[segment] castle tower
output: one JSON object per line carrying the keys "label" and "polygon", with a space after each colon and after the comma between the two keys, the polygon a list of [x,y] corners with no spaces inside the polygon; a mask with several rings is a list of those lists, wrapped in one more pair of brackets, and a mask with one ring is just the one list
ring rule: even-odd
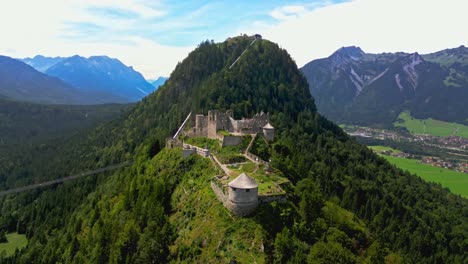
{"label": "castle tower", "polygon": [[204,115],[202,114],[197,114],[196,116],[195,123],[195,127],[197,132],[202,130],[204,126]]}
{"label": "castle tower", "polygon": [[207,133],[208,138],[212,138],[213,139],[217,138],[216,133],[217,135],[218,125],[217,127],[218,111],[216,110],[212,110],[208,111],[208,116]]}
{"label": "castle tower", "polygon": [[267,141],[273,141],[274,139],[275,128],[268,122],[263,128],[263,132],[264,136],[265,137]]}
{"label": "castle tower", "polygon": [[228,208],[235,214],[241,216],[248,215],[256,209],[258,205],[258,185],[256,181],[252,178],[248,176],[244,173],[241,173],[237,178],[232,181],[228,183],[229,188],[228,193]]}

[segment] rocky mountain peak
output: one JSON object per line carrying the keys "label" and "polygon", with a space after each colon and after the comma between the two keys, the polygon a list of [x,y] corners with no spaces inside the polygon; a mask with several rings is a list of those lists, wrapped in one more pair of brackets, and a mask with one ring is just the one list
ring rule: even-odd
{"label": "rocky mountain peak", "polygon": [[348,47],[342,47],[333,53],[329,58],[331,61],[331,65],[334,69],[335,68],[341,65],[346,64],[352,61],[356,61],[360,59],[365,53],[358,47],[354,46],[350,46]]}
{"label": "rocky mountain peak", "polygon": [[[418,65],[424,62],[424,60],[421,55],[420,55],[416,52],[411,54],[410,54],[402,59],[402,64],[403,70],[405,73],[408,81],[411,85],[414,90],[418,84],[419,75],[418,74],[415,68]],[[402,89],[400,85],[398,85],[401,89]],[[399,83],[398,80],[397,83]]]}
{"label": "rocky mountain peak", "polygon": [[361,57],[361,56],[365,54],[360,47],[353,46],[350,46],[346,47],[342,47],[336,51],[331,55],[331,57],[335,57],[337,56],[341,57],[345,57],[353,59],[357,59]]}
{"label": "rocky mountain peak", "polygon": [[468,48],[463,45],[460,46],[451,50],[448,51],[454,55],[462,56],[465,55],[465,56],[468,55]]}

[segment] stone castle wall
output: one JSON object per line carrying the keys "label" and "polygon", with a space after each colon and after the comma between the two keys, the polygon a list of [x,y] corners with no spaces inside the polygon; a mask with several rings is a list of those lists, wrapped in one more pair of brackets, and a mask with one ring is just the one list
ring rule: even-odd
{"label": "stone castle wall", "polygon": [[221,185],[220,187],[218,183],[214,182],[218,180],[215,179],[211,181],[211,187],[218,199],[222,202],[225,207],[226,205],[226,201],[228,200],[227,195],[223,192],[223,188]]}
{"label": "stone castle wall", "polygon": [[229,146],[234,146],[238,145],[242,143],[242,137],[240,136],[225,136],[223,137],[222,138],[222,147]]}
{"label": "stone castle wall", "polygon": [[198,153],[196,151],[196,149],[182,149],[182,158],[185,158],[193,154],[194,154]]}
{"label": "stone castle wall", "polygon": [[195,126],[189,131],[188,136],[204,136],[215,139],[219,130],[223,130],[227,131],[231,133],[239,133],[248,134],[261,133],[263,127],[267,124],[269,119],[269,115],[264,113],[257,114],[253,117],[249,119],[245,119],[237,120],[233,119],[232,115],[232,111],[228,111],[225,113],[220,112],[216,110],[209,111],[207,117],[200,114],[195,116]]}
{"label": "stone castle wall", "polygon": [[247,152],[243,153],[251,159],[255,161],[265,165],[268,169],[270,165],[270,163],[268,162],[263,160],[259,157],[258,156],[251,153],[251,152],[245,151]]}
{"label": "stone castle wall", "polygon": [[184,143],[182,147],[183,147],[182,151],[184,152],[182,154],[183,158],[184,158],[193,154],[197,154],[203,157],[210,157],[210,150],[187,144]]}
{"label": "stone castle wall", "polygon": [[282,195],[278,195],[262,196],[263,195],[258,196],[259,202],[260,203],[270,203],[274,201],[285,202],[286,202],[287,199],[285,194],[280,194]]}
{"label": "stone castle wall", "polygon": [[217,134],[218,130],[224,130],[228,131],[232,130],[229,113],[222,113],[216,110],[213,110],[208,112],[207,121],[208,137],[211,138],[217,138]]}
{"label": "stone castle wall", "polygon": [[253,134],[262,132],[263,127],[267,124],[269,119],[269,115],[268,114],[260,113],[249,119],[234,120],[234,119],[231,120],[233,129],[233,131],[231,132],[248,134]]}

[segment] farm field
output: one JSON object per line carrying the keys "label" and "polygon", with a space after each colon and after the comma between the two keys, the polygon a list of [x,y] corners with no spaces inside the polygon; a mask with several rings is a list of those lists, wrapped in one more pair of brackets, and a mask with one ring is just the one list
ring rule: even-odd
{"label": "farm field", "polygon": [[15,233],[9,233],[11,234],[6,234],[6,235],[8,242],[6,243],[0,243],[0,255],[2,251],[5,251],[6,255],[6,256],[10,256],[14,254],[16,249],[20,249],[26,246],[28,242],[26,236],[27,235]]}
{"label": "farm field", "polygon": [[399,114],[398,120],[403,120],[403,122],[398,121],[393,124],[396,126],[404,127],[413,134],[428,134],[436,136],[441,136],[445,137],[453,135],[468,138],[468,126],[456,123],[451,123],[430,118],[428,119],[418,119],[411,117],[410,112],[403,112]]}
{"label": "farm field", "polygon": [[394,149],[390,147],[382,146],[369,146],[367,147],[377,152],[390,151],[396,153],[402,152],[400,150]]}
{"label": "farm field", "polygon": [[425,164],[421,164],[418,160],[396,157],[389,156],[385,155],[380,155],[391,163],[404,170],[408,170],[409,172],[417,175],[426,181],[440,183],[444,187],[449,188],[451,192],[464,196],[464,197],[468,197],[468,174],[466,174],[459,172],[443,168],[435,167]]}

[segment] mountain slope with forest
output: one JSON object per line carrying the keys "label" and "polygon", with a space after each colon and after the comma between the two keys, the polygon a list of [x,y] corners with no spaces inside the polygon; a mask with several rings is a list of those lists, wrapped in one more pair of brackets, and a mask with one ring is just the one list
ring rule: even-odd
{"label": "mountain slope with forest", "polygon": [[0,97],[0,146],[6,145],[38,143],[56,138],[69,136],[79,132],[82,129],[92,127],[101,123],[117,118],[132,107],[132,105],[121,105],[117,104],[84,106],[68,105],[47,105],[13,101],[2,99]]}
{"label": "mountain slope with forest", "polygon": [[316,100],[319,111],[331,119],[337,122],[364,125],[391,126],[402,111],[410,111],[412,116],[423,119],[430,118],[452,122],[467,123],[468,109],[464,106],[468,98],[468,49],[462,46],[454,49],[450,49],[426,55],[399,53],[367,54],[357,47],[345,47],[340,49],[327,58],[313,61],[307,64],[301,69],[308,80],[311,93]]}
{"label": "mountain slope with forest", "polygon": [[[260,262],[293,263],[315,262],[342,263],[359,263],[410,262],[414,263],[461,262],[467,259],[467,200],[452,194],[438,185],[427,183],[415,176],[397,169],[365,147],[358,144],[335,125],[318,114],[305,79],[287,52],[267,40],[256,41],[252,46],[253,37],[228,38],[224,43],[203,42],[178,65],[165,85],[136,105],[134,109],[119,120],[71,140],[47,163],[54,173],[45,177],[57,177],[68,168],[59,166],[67,162],[69,171],[116,163],[125,160],[136,160],[132,167],[97,177],[92,177],[40,191],[1,198],[0,226],[5,229],[27,234],[29,242],[26,248],[7,260],[12,263],[45,262],[108,262],[131,263],[190,262],[226,262],[237,260],[242,263]],[[206,113],[209,109],[232,110],[236,118],[251,116],[262,111],[269,113],[278,135],[270,150],[272,166],[282,171],[294,185],[285,204],[274,203],[260,208],[255,215],[245,218],[231,217],[208,187],[209,181],[217,172],[208,160],[197,156],[182,160],[178,150],[161,150],[165,138],[173,134],[189,112]],[[228,68],[245,49],[248,49],[234,67]]]}

